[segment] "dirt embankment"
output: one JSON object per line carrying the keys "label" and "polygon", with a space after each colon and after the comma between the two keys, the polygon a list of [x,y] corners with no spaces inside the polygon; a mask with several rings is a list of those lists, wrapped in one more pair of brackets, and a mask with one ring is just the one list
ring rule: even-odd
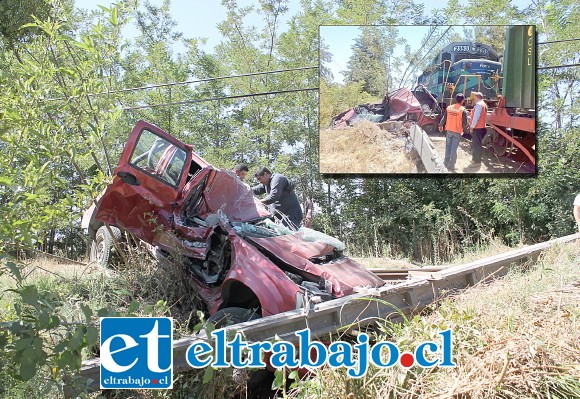
{"label": "dirt embankment", "polygon": [[[484,147],[482,151],[482,163],[476,166],[472,161],[472,142],[466,138],[462,137],[457,152],[457,161],[455,167],[455,173],[485,174],[498,173],[523,173],[525,174],[534,172],[534,165],[524,162],[509,154],[500,157],[495,154],[491,148]],[[429,135],[437,152],[444,158],[445,152],[445,133],[437,132]]]}
{"label": "dirt embankment", "polygon": [[419,156],[408,139],[404,129],[383,130],[374,123],[367,121],[362,121],[350,128],[333,130],[329,129],[320,131],[320,173],[331,174],[370,174],[393,173],[417,173],[416,166],[419,161]]}
{"label": "dirt embankment", "polygon": [[[401,122],[386,122],[377,124],[364,120],[352,127],[332,130],[328,129],[320,131],[320,173],[327,174],[394,174],[425,173],[425,169],[408,135],[408,128]],[[480,174],[529,173],[534,173],[534,165],[527,163],[510,153],[499,158],[490,148],[483,148],[481,164],[475,165],[472,161],[472,143],[463,137],[457,151],[457,160],[454,173]],[[436,132],[429,135],[435,150],[443,160],[445,153],[445,133]]]}

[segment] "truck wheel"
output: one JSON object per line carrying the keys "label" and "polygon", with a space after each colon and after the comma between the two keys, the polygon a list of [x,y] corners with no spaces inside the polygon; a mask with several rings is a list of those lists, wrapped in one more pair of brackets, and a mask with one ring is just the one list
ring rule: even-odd
{"label": "truck wheel", "polygon": [[438,126],[435,124],[430,123],[430,124],[425,125],[422,127],[424,131],[428,134],[434,134],[438,132]]}
{"label": "truck wheel", "polygon": [[173,264],[171,255],[165,251],[164,251],[157,248],[155,249],[154,250],[154,256],[158,263],[159,267],[165,270],[169,270],[172,266]]}
{"label": "truck wheel", "polygon": [[[233,369],[233,381],[240,386],[245,385],[247,389],[246,396],[253,399],[271,397],[272,392],[270,388],[274,379],[274,373],[266,369],[253,370],[243,369]],[[236,307],[230,307],[219,310],[207,319],[207,323],[213,323],[216,329],[222,328],[231,325],[261,318],[259,314],[255,313],[254,310]]]}
{"label": "truck wheel", "polygon": [[224,308],[218,311],[208,318],[206,322],[214,324],[216,329],[222,328],[231,325],[260,318],[260,315],[256,314],[253,309],[248,309],[236,307],[230,307],[228,308]]}
{"label": "truck wheel", "polygon": [[[112,238],[107,229],[106,226],[101,226],[97,231],[94,239],[91,244],[90,259],[89,257],[90,262],[94,262],[103,267],[107,267],[111,257],[114,246]],[[110,226],[111,230],[118,242],[120,242],[121,236],[121,231],[116,227]]]}

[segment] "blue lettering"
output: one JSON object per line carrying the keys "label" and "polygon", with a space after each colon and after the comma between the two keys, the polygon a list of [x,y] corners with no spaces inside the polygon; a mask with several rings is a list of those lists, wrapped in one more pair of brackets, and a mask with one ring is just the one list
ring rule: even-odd
{"label": "blue lettering", "polygon": [[285,341],[280,341],[273,344],[272,349],[273,354],[270,359],[271,365],[276,368],[287,367],[293,368],[298,366],[298,361],[294,358],[296,357],[295,348],[293,344],[289,342]]}
{"label": "blue lettering", "polygon": [[444,331],[439,333],[443,339],[442,349],[443,355],[443,361],[438,365],[441,367],[455,367],[456,365],[452,360],[453,345],[452,340],[452,332],[450,328]]}
{"label": "blue lettering", "polygon": [[266,367],[266,365],[262,358],[262,353],[266,351],[272,351],[272,344],[269,342],[263,342],[257,341],[259,342],[252,343],[248,345],[250,352],[250,363],[247,364],[247,367],[254,367],[259,368]]}
{"label": "blue lettering", "polygon": [[357,372],[354,367],[349,368],[347,373],[350,377],[355,378],[361,378],[367,372],[369,364],[368,363],[368,353],[369,347],[368,343],[369,339],[367,333],[361,333],[357,338],[359,344],[355,345],[355,350],[357,350],[359,355],[358,358],[359,367]]}
{"label": "blue lettering", "polygon": [[193,368],[204,368],[210,363],[212,359],[211,355],[201,361],[200,357],[207,354],[212,352],[212,348],[210,344],[206,342],[202,341],[198,341],[190,345],[186,353],[186,359],[188,364]]}
{"label": "blue lettering", "polygon": [[214,338],[215,342],[215,359],[213,363],[212,362],[212,367],[221,368],[225,368],[229,367],[229,363],[226,360],[226,345],[227,347],[226,338],[226,331],[222,329],[210,332]]}
{"label": "blue lettering", "polygon": [[[386,368],[392,367],[393,365],[397,363],[400,354],[399,350],[396,345],[390,342],[379,342],[372,347],[371,352],[371,359],[372,363],[379,367]],[[388,353],[389,357],[388,362],[384,363],[382,362],[381,353],[383,347],[388,347]]]}
{"label": "blue lettering", "polygon": [[329,351],[329,357],[328,362],[329,366],[334,368],[343,367],[352,367],[355,365],[355,361],[353,359],[352,347],[349,343],[341,341],[336,341],[331,344],[328,349]]}
{"label": "blue lettering", "polygon": [[242,348],[248,347],[246,341],[242,341],[242,337],[240,333],[236,333],[234,339],[227,344],[231,350],[231,366],[236,368],[240,368],[247,367],[249,361],[242,361]]}
{"label": "blue lettering", "polygon": [[[299,367],[312,367],[317,368],[322,366],[327,361],[327,349],[321,342],[310,342],[310,329],[303,329],[294,333],[299,337],[299,348],[300,358]],[[311,359],[311,351],[315,352],[314,360]]]}
{"label": "blue lettering", "polygon": [[420,367],[427,368],[431,368],[438,364],[438,359],[431,361],[427,360],[425,356],[425,350],[427,346],[427,350],[431,353],[436,353],[438,350],[438,345],[434,342],[424,342],[418,346],[415,352],[415,360]]}
{"label": "blue lettering", "polygon": [[[275,343],[265,342],[256,342],[249,344],[240,333],[236,334],[232,341],[227,341],[225,329],[212,331],[214,346],[204,341],[198,341],[191,344],[186,353],[187,363],[193,368],[202,368],[210,365],[216,368],[232,367],[239,368],[259,368],[267,366],[263,359],[264,352],[272,352],[269,362],[275,368],[287,367],[292,368],[318,368],[326,364],[333,368],[345,367],[350,378],[360,378],[367,373],[370,363],[380,368],[390,368],[400,360],[401,354],[396,344],[387,341],[379,342],[369,348],[369,336],[365,333],[359,334],[356,345],[341,341],[336,341],[327,346],[317,341],[311,342],[311,333],[308,328],[296,332],[299,347],[287,341],[280,341]],[[429,341],[419,344],[413,354],[404,354],[405,367],[414,362],[422,368],[431,368],[436,366],[455,367],[453,360],[453,332],[449,329],[438,334],[442,336],[442,345]],[[440,350],[442,356],[437,356]],[[102,380],[107,385],[107,379]]]}

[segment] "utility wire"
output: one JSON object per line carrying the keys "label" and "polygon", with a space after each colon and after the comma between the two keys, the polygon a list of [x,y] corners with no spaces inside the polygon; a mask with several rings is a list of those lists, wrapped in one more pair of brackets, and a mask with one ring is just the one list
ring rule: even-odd
{"label": "utility wire", "polygon": [[538,45],[550,44],[555,43],[568,42],[572,41],[576,41],[580,40],[580,38],[575,38],[573,39],[567,39],[551,41],[541,42],[535,43]]}
{"label": "utility wire", "polygon": [[453,26],[454,25],[452,25],[447,28],[447,29],[433,45],[425,54],[415,65],[414,67],[410,72],[410,74],[412,74],[420,63],[426,58],[434,47],[438,45],[441,40]]}
{"label": "utility wire", "polygon": [[405,78],[408,70],[410,67],[414,62],[418,56],[420,51],[424,48],[433,34],[437,28],[435,25],[428,30],[427,37],[426,36],[422,43],[421,47],[417,50],[413,56],[413,58],[409,64],[403,74],[399,85],[400,85],[401,88],[403,84],[403,82],[406,82]]}
{"label": "utility wire", "polygon": [[[278,73],[294,71],[317,69],[320,68],[317,66],[311,66],[307,67],[303,67],[259,72],[235,75],[223,76],[212,78],[198,79],[179,82],[166,83],[121,89],[87,94],[89,96],[105,95],[119,93],[128,92],[151,89],[164,87],[168,87],[213,81],[243,77],[255,76]],[[79,97],[80,96],[73,96],[69,97],[49,98],[43,101],[50,101],[61,100]]]}
{"label": "utility wire", "polygon": [[148,108],[164,107],[166,106],[181,105],[204,102],[211,101],[217,101],[227,99],[232,99],[261,96],[274,94],[289,93],[308,91],[316,91],[320,89],[317,86],[312,88],[296,89],[288,90],[265,92],[250,94],[246,94],[230,96],[218,97],[202,99],[188,100],[176,102],[153,104],[140,106],[128,107],[123,108],[123,110],[134,110]]}
{"label": "utility wire", "polygon": [[580,63],[576,63],[574,64],[569,64],[553,66],[542,67],[538,67],[536,68],[537,70],[552,69],[563,68],[580,66]]}

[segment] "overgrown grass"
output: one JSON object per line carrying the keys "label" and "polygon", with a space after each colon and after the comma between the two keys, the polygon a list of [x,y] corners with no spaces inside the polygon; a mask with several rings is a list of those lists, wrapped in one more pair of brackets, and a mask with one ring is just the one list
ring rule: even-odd
{"label": "overgrown grass", "polygon": [[419,157],[416,151],[408,146],[405,135],[382,130],[374,123],[363,120],[351,128],[320,131],[320,172],[336,174],[349,173],[365,174],[370,173],[411,173],[415,171]]}
{"label": "overgrown grass", "polygon": [[[449,266],[459,264],[463,264],[494,255],[507,252],[514,249],[506,245],[496,238],[492,238],[488,241],[486,241],[467,249],[463,253],[455,254],[449,260],[439,263],[438,266]],[[412,261],[408,258],[398,257],[383,257],[369,256],[363,252],[363,254],[358,256],[350,256],[357,262],[368,268],[399,268],[403,269],[410,268],[414,268],[424,266],[433,266],[433,263],[427,261],[422,263]]]}
{"label": "overgrown grass", "polygon": [[[144,252],[133,253],[129,265],[106,269],[91,265],[62,264],[49,259],[37,259],[22,265],[21,274],[26,277],[22,285],[35,285],[40,293],[46,296],[61,319],[69,323],[85,323],[85,317],[81,305],[90,307],[94,312],[92,324],[98,326],[97,309],[107,308],[108,314],[142,316],[172,316],[174,320],[174,337],[177,339],[190,332],[190,327],[199,322],[198,311],[202,309],[201,302],[195,297],[182,268],[176,267],[161,268],[156,261]],[[0,367],[0,397],[21,398],[55,398],[63,396],[62,387],[51,379],[51,370],[45,365],[32,380],[25,382],[17,380],[6,368]],[[0,322],[16,320],[14,308],[18,303],[19,297],[14,293],[6,290],[16,288],[16,282],[8,274],[0,276]],[[98,346],[87,350],[83,350],[83,358],[88,359],[98,355]],[[143,397],[164,397],[165,393],[160,396],[152,396],[148,394]],[[127,396],[114,397],[134,397],[134,392]]]}
{"label": "overgrown grass", "polygon": [[437,341],[437,332],[451,328],[454,334],[454,357],[457,367],[426,370],[415,367],[407,370],[398,366],[388,369],[373,369],[361,380],[346,379],[344,370],[323,370],[288,396],[296,398],[442,398],[580,398],[580,267],[580,243],[573,243],[562,247],[556,247],[547,252],[540,261],[530,267],[513,270],[504,278],[469,289],[449,297],[430,310],[430,314],[415,318],[404,325],[384,325],[377,339],[394,341],[403,349],[413,349],[424,340]]}
{"label": "overgrown grass", "polygon": [[[398,366],[388,369],[371,368],[365,377],[359,380],[347,378],[345,371],[325,369],[287,394],[291,398],[446,398],[575,398],[580,394],[580,244],[574,243],[549,250],[537,264],[511,271],[506,277],[454,294],[404,325],[382,324],[376,339],[396,342],[402,350],[413,350],[418,343],[427,340],[438,341],[438,332],[451,327],[454,334],[456,368],[423,370],[416,367],[406,370]],[[176,336],[188,332],[187,324],[192,322],[192,313],[199,308],[181,272],[159,269],[154,261],[144,256],[138,262],[112,271],[93,268],[73,267],[63,271],[61,266],[44,262],[41,267],[53,273],[34,271],[27,278],[41,290],[52,292],[60,310],[72,319],[82,320],[81,303],[89,304],[94,309],[105,306],[126,313],[132,303],[139,303],[134,315],[172,315],[176,320]],[[232,376],[231,371],[217,372],[208,383],[203,383],[205,370],[176,374],[173,391],[112,391],[87,395],[91,399],[102,397],[121,399],[136,398],[148,399],[167,398],[228,398],[245,396],[245,384]],[[47,373],[40,373],[31,381],[22,383],[1,372],[3,397],[20,398],[62,398],[62,390],[47,378]],[[5,293],[0,302],[0,320],[10,320],[11,293]],[[463,261],[490,255],[503,248],[491,246],[481,254],[464,256]],[[0,290],[10,287],[11,281],[4,276],[0,280]],[[86,352],[87,359],[95,354]]]}

